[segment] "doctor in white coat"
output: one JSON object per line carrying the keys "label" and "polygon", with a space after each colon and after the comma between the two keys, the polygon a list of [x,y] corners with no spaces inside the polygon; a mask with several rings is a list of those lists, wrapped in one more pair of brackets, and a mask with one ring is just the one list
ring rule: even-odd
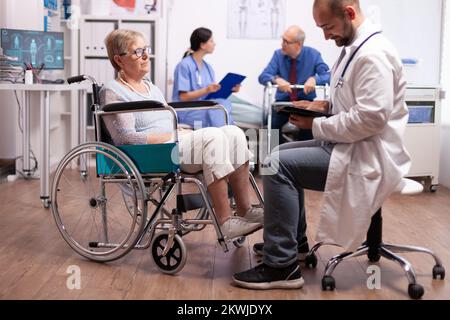
{"label": "doctor in white coat", "polygon": [[236,284],[250,289],[300,288],[303,283],[297,257],[299,230],[304,230],[304,207],[303,188],[324,191],[319,227],[316,240],[339,244],[348,251],[354,251],[365,239],[372,217],[408,172],[410,165],[410,158],[403,144],[403,135],[408,119],[408,112],[404,99],[406,83],[403,77],[403,68],[397,52],[378,27],[366,20],[357,0],[315,0],[313,13],[316,24],[322,29],[327,40],[334,40],[338,47],[343,47],[342,53],[332,70],[330,101],[296,102],[298,107],[332,113],[331,117],[314,118],[291,116],[290,121],[299,128],[312,130],[315,141],[288,146],[282,146],[279,151],[272,155],[272,162],[278,158],[276,175],[264,177],[265,213],[263,263],[253,269],[234,275],[233,279]]}

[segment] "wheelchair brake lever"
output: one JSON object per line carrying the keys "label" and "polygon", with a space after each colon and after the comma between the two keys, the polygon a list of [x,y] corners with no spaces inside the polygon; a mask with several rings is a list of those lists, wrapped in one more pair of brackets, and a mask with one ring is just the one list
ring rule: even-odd
{"label": "wheelchair brake lever", "polygon": [[170,173],[166,175],[166,176],[162,178],[162,181],[165,183],[170,180],[173,180],[171,181],[175,182],[174,180],[176,176],[175,172],[170,172]]}

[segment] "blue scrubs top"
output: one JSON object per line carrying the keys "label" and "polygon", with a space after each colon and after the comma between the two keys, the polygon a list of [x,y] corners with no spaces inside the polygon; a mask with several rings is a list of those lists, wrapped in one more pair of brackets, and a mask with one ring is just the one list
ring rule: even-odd
{"label": "blue scrubs top", "polygon": [[[179,97],[180,92],[188,92],[202,89],[215,82],[215,74],[213,69],[210,64],[203,60],[203,67],[200,69],[197,64],[192,55],[184,58],[176,67],[174,74],[174,83],[172,100],[175,102],[181,101]],[[200,110],[198,111],[177,112],[179,123],[186,124],[194,128],[209,127],[220,127],[226,125],[224,117],[223,111],[219,110]],[[229,119],[229,124],[235,123],[231,117],[231,105],[230,101],[223,99],[215,99],[215,101],[225,107],[228,113]],[[204,100],[206,95],[199,98],[198,100]]]}

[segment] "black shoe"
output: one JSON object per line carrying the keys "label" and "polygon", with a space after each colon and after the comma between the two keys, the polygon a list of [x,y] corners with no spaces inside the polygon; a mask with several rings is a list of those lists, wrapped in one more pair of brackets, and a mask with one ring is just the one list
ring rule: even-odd
{"label": "black shoe", "polygon": [[304,283],[298,262],[296,261],[288,267],[282,268],[275,268],[265,265],[264,263],[259,265],[254,268],[234,275],[232,279],[235,284],[244,288],[260,290],[275,289],[301,289]]}
{"label": "black shoe", "polygon": [[[301,243],[298,248],[298,260],[302,262],[306,260],[305,259],[310,249],[308,243],[307,237],[303,237],[301,241]],[[264,243],[262,242],[260,243],[255,243],[253,246],[253,251],[256,255],[261,256],[263,255],[263,251]]]}

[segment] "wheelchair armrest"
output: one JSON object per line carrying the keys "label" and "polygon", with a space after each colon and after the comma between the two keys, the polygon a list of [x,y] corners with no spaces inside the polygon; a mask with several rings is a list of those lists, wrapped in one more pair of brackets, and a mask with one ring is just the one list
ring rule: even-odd
{"label": "wheelchair armrest", "polygon": [[[172,102],[168,103],[169,106],[176,110],[181,111],[192,111],[197,109],[200,110],[204,110],[215,109],[223,111],[224,115],[225,123],[229,125],[229,116],[227,110],[220,104],[214,101],[206,100],[202,100],[200,101],[196,101],[176,102]],[[184,110],[179,110],[181,109],[186,109]]]}
{"label": "wheelchair armrest", "polygon": [[166,106],[162,103],[158,101],[153,101],[148,100],[144,101],[140,101],[124,102],[113,103],[106,105],[102,108],[102,111],[107,112],[114,112],[133,111],[153,109],[166,109]]}
{"label": "wheelchair armrest", "polygon": [[172,102],[168,103],[172,108],[177,109],[189,108],[189,109],[198,107],[199,108],[209,107],[213,107],[217,105],[218,103],[214,101],[203,100],[201,101],[196,101],[176,102]]}
{"label": "wheelchair armrest", "polygon": [[[107,104],[99,111],[95,112],[95,117],[96,137],[98,141],[106,141],[110,144],[112,140],[109,134],[105,134],[107,131],[105,126],[102,120],[102,117],[108,114],[119,113],[131,113],[140,111],[144,112],[151,111],[169,111],[173,116],[173,128],[175,136],[175,141],[178,141],[178,133],[177,128],[178,124],[178,120],[176,112],[172,107],[159,101],[147,100],[142,101],[120,102]],[[100,131],[98,131],[99,125],[100,127]]]}

